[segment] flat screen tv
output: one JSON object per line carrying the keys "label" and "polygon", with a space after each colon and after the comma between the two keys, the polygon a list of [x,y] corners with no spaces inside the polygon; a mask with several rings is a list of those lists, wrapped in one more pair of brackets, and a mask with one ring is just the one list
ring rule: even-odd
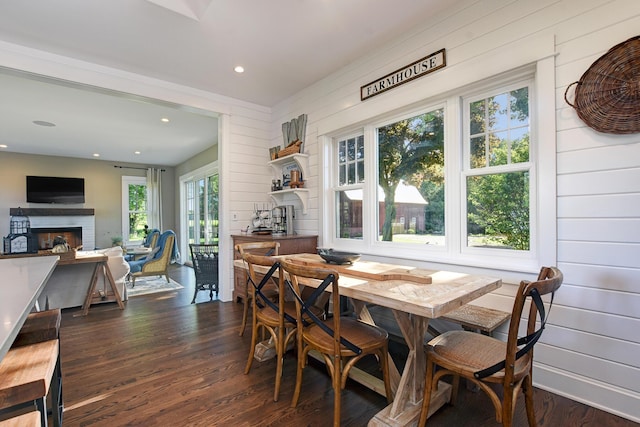
{"label": "flat screen tv", "polygon": [[53,177],[33,176],[26,176],[27,202],[32,203],[76,204],[85,202],[84,183],[84,178]]}

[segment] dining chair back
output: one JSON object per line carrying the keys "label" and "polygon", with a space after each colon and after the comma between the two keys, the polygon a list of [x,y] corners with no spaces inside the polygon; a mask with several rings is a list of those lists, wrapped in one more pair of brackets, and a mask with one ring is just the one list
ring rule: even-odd
{"label": "dining chair back", "polygon": [[[276,374],[273,400],[278,401],[282,375],[284,355],[288,344],[293,342],[295,335],[295,306],[294,302],[286,303],[284,299],[284,283],[279,261],[275,258],[269,256],[255,255],[245,251],[243,258],[248,267],[249,293],[252,297],[252,326],[251,345],[245,370],[245,374],[249,374],[255,355],[256,347],[260,330],[267,331],[271,339],[270,343],[275,347],[276,357]],[[270,292],[264,293],[274,281],[277,285],[277,295],[275,299]],[[256,270],[256,266],[262,266],[269,269],[265,274],[259,274]]]}
{"label": "dining chair back", "polygon": [[195,303],[198,291],[209,291],[210,301],[213,299],[213,292],[215,292],[217,297],[219,292],[218,273],[218,244],[189,244],[195,279],[195,286],[194,295],[191,304]]}
{"label": "dining chair back", "polygon": [[[243,259],[244,254],[247,253],[266,256],[277,256],[279,252],[280,243],[275,241],[261,241],[257,242],[249,242],[236,244],[235,249],[238,252],[240,259]],[[245,274],[246,277],[240,279],[245,281],[245,296],[243,299],[243,316],[239,335],[242,336],[246,327],[249,308],[251,304],[252,298],[249,291],[249,276]],[[273,288],[269,291],[272,296],[277,295]]]}
{"label": "dining chair back", "polygon": [[[339,273],[332,269],[300,264],[285,258],[281,262],[280,266],[289,277],[285,282],[294,297],[296,306],[297,338],[297,348],[298,358],[295,390],[291,406],[297,406],[302,386],[302,375],[310,351],[314,350],[321,354],[330,374],[334,391],[334,403],[333,426],[339,426],[341,415],[341,392],[344,388],[351,368],[366,355],[375,355],[380,363],[387,400],[392,401],[388,362],[388,333],[384,330],[351,317],[341,317],[337,311],[328,319],[321,318],[314,313],[313,307],[317,306],[317,299],[326,292],[330,292],[334,308],[340,306]],[[301,290],[303,286],[308,289],[315,288],[312,292],[305,295]]]}
{"label": "dining chair back", "polygon": [[[533,402],[532,370],[534,346],[542,334],[553,302],[553,296],[562,284],[563,273],[555,267],[542,267],[536,281],[521,281],[516,295],[511,316],[511,321],[506,342],[489,336],[466,331],[450,331],[436,337],[427,344],[425,349],[427,358],[425,390],[419,425],[424,426],[430,414],[429,407],[432,391],[437,389],[439,381],[445,376],[453,376],[452,389],[450,403],[455,403],[460,376],[475,384],[488,395],[495,408],[496,420],[504,426],[512,426],[518,393],[522,390],[525,396],[525,405],[529,426],[536,426]],[[520,325],[528,300],[531,302],[526,323],[526,336],[519,337]],[[550,294],[549,306],[547,310],[541,296]],[[497,393],[495,385],[501,386],[502,393]]]}

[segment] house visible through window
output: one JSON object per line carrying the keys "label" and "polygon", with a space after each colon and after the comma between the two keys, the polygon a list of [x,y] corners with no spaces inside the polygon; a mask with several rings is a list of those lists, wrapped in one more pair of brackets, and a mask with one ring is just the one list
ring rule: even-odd
{"label": "house visible through window", "polygon": [[[444,149],[444,108],[439,108],[382,126],[377,129],[378,177],[378,240],[417,244],[444,244]],[[406,222],[406,217],[414,217],[416,221]]]}

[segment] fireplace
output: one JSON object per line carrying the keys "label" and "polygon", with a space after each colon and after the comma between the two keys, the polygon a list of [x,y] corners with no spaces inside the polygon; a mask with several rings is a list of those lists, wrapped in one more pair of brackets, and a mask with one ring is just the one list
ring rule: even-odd
{"label": "fireplace", "polygon": [[35,228],[31,227],[31,233],[35,236],[38,243],[38,249],[43,250],[52,249],[54,245],[54,239],[59,236],[63,237],[67,243],[72,248],[78,248],[79,246],[83,246],[82,231],[82,227],[66,227],[44,228]]}
{"label": "fireplace", "polygon": [[[21,210],[23,214],[29,217],[32,233],[37,235],[39,249],[49,249],[53,246],[43,247],[53,243],[53,239],[60,234],[67,238],[67,243],[73,248],[80,246],[85,250],[93,250],[95,247],[95,222],[94,209],[22,208]],[[18,208],[10,208],[10,215],[17,215]]]}

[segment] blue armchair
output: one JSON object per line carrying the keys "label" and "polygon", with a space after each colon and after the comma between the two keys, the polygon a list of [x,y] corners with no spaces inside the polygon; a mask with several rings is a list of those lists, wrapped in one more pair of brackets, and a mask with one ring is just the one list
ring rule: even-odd
{"label": "blue armchair", "polygon": [[176,238],[175,233],[171,230],[167,230],[161,234],[157,241],[157,245],[149,255],[142,259],[134,261],[128,261],[132,279],[132,287],[134,287],[136,278],[143,276],[165,276],[169,283],[168,267],[173,257],[176,245]]}
{"label": "blue armchair", "polygon": [[148,247],[155,248],[157,244],[160,234],[160,230],[156,229],[151,229],[143,241],[143,245],[144,247]]}

